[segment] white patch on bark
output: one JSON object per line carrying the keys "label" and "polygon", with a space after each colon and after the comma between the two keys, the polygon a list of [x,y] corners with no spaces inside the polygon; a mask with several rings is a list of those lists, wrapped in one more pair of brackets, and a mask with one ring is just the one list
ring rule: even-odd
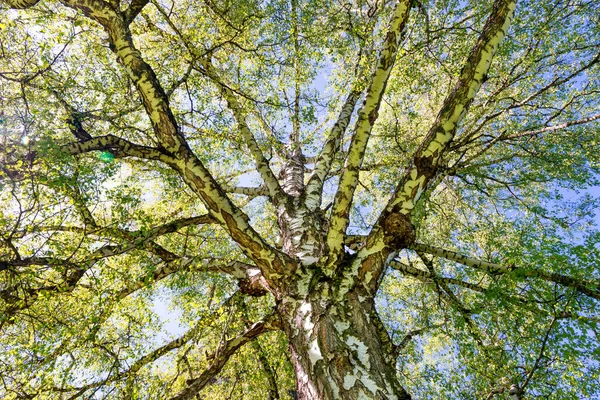
{"label": "white patch on bark", "polygon": [[309,256],[301,256],[300,259],[301,263],[306,266],[308,266],[314,264],[318,262],[319,258],[315,257],[311,255],[307,255]]}
{"label": "white patch on bark", "polygon": [[309,210],[316,210],[320,205],[320,198],[319,193],[309,195],[306,199],[306,205]]}
{"label": "white patch on bark", "polygon": [[314,326],[314,324],[311,320],[312,310],[312,305],[308,302],[303,302],[299,308],[300,313],[302,314],[303,322],[303,327],[306,332],[307,330],[307,332],[309,336]]}
{"label": "white patch on bark", "polygon": [[365,273],[364,283],[368,285],[371,282],[372,278],[372,273],[371,271],[367,271],[369,272]]}
{"label": "white patch on bark", "polygon": [[368,347],[362,342],[357,338],[353,336],[349,336],[346,340],[346,344],[352,349],[356,351],[358,359],[363,366],[368,369],[370,368],[370,364],[368,351]]}
{"label": "white patch on bark", "polygon": [[315,325],[312,320],[312,305],[307,301],[301,304],[299,311],[302,316],[303,325],[302,325],[304,332],[306,338],[309,342],[307,350],[310,361],[313,366],[320,360],[324,359],[320,350],[317,338],[311,341],[309,341],[313,331]]}
{"label": "white patch on bark", "polygon": [[379,388],[375,381],[371,380],[366,374],[362,376],[360,380],[367,389],[374,395],[376,394]]}
{"label": "white patch on bark", "polygon": [[389,381],[386,380],[387,390],[387,398],[390,400],[398,400],[398,398],[394,393],[393,395],[393,390],[389,382]]}
{"label": "white patch on bark", "polygon": [[312,365],[315,366],[316,362],[323,359],[323,357],[319,347],[317,339],[316,338],[309,344],[308,351],[309,357]]}
{"label": "white patch on bark", "polygon": [[340,397],[339,388],[334,380],[330,377],[329,376],[328,380],[333,393],[335,399],[341,398]]}
{"label": "white patch on bark", "polygon": [[317,397],[317,391],[312,381],[309,376],[304,369],[301,363],[297,363],[295,367],[296,375],[297,380],[300,385],[306,385],[309,396]]}
{"label": "white patch on bark", "polygon": [[344,389],[349,390],[353,387],[357,380],[357,377],[351,374],[349,374],[344,377],[344,381],[343,385]]}
{"label": "white patch on bark", "polygon": [[344,274],[339,287],[339,291],[337,294],[337,300],[343,300],[345,296],[350,290],[354,285],[354,277],[358,275],[358,269],[359,271],[360,262],[353,261],[350,272]]}
{"label": "white patch on bark", "polygon": [[252,277],[257,275],[261,273],[260,269],[256,268],[247,268],[248,276]]}
{"label": "white patch on bark", "polygon": [[349,329],[351,323],[347,322],[336,321],[334,324],[334,326],[338,333],[343,334],[343,332],[344,332]]}

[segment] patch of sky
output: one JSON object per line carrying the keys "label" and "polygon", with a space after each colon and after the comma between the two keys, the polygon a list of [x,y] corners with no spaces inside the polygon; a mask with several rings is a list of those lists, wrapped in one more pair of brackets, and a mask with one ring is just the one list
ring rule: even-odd
{"label": "patch of sky", "polygon": [[167,288],[160,288],[156,294],[152,296],[152,304],[151,309],[159,318],[163,328],[155,337],[156,344],[163,343],[170,339],[172,339],[185,333],[187,329],[181,325],[182,310],[172,303],[172,295]]}

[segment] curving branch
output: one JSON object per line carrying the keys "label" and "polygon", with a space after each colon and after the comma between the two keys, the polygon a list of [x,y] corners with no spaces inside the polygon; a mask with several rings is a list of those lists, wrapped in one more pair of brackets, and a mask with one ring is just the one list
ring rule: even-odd
{"label": "curving branch", "polygon": [[[517,307],[525,309],[532,313],[544,315],[561,319],[570,319],[590,323],[594,325],[600,322],[598,318],[588,316],[569,311],[556,314],[555,311],[550,311],[542,307],[540,303],[536,301],[532,302],[518,295],[503,292],[494,296],[500,295],[504,300]],[[426,284],[437,284],[430,271],[427,271],[402,262],[398,260],[391,260],[390,267],[407,277],[413,278]],[[481,285],[463,281],[455,278],[437,276],[435,279],[442,282],[447,285],[449,284],[462,287],[477,292],[485,294],[489,288]]]}
{"label": "curving branch", "polygon": [[432,261],[427,259],[419,253],[418,254],[420,259],[427,267],[431,275],[431,277],[435,285],[432,286],[434,290],[438,293],[440,297],[444,298],[448,304],[452,306],[462,317],[467,325],[469,332],[479,345],[485,348],[483,337],[478,325],[472,320],[472,311],[466,307],[452,290],[448,286],[445,281],[440,278],[435,272]]}
{"label": "curving branch", "polygon": [[0,261],[0,272],[3,270],[17,271],[17,268],[31,266],[47,266],[63,268],[66,270],[63,274],[64,278],[60,283],[31,288],[12,286],[0,290],[0,297],[6,304],[6,308],[3,309],[0,321],[0,328],[6,322],[11,323],[15,314],[20,311],[31,307],[37,300],[40,294],[52,292],[59,293],[64,293],[71,292],[87,271],[91,268],[101,259],[115,254],[119,249],[115,246],[104,246],[93,253],[91,258],[81,263],[77,263],[66,260],[49,257],[34,257],[4,261]]}
{"label": "curving branch", "polygon": [[210,381],[215,375],[219,373],[233,354],[241,347],[262,334],[271,331],[279,330],[279,322],[273,313],[262,321],[256,322],[241,334],[220,344],[216,351],[208,357],[214,361],[197,377],[188,381],[188,386],[178,394],[171,398],[171,400],[192,400]]}
{"label": "curving branch", "polygon": [[[116,158],[130,157],[151,160],[158,160],[166,162],[172,159],[158,148],[139,145],[111,134],[98,137],[92,137],[84,130],[80,131],[74,126],[77,135],[87,135],[85,136],[80,136],[81,140],[77,142],[68,143],[60,147],[62,150],[71,155],[78,155],[88,153],[94,151],[108,151]],[[39,153],[34,150],[30,149],[23,155],[18,157],[16,161],[6,161],[3,170],[8,177],[16,180],[23,179],[23,172],[14,166],[24,163],[31,166],[35,165],[39,158]],[[4,147],[0,145],[0,150],[7,151]]]}

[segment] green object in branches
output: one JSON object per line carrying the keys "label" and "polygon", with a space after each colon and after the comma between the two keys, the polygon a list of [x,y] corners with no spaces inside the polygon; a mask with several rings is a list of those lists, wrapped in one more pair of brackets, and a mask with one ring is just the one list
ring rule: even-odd
{"label": "green object in branches", "polygon": [[109,163],[113,161],[115,157],[114,156],[111,152],[107,151],[102,151],[99,156],[99,159],[104,162]]}

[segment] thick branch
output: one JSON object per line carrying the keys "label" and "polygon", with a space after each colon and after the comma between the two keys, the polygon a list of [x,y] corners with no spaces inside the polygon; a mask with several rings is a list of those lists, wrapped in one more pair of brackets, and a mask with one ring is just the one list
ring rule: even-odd
{"label": "thick branch", "polygon": [[[409,218],[413,209],[430,182],[436,176],[443,153],[450,145],[458,124],[462,119],[484,80],[494,55],[510,24],[516,4],[514,0],[497,0],[494,4],[492,12],[485,25],[482,33],[467,60],[455,88],[445,101],[434,123],[422,144],[413,157],[411,164],[407,169],[388,204],[382,212],[367,239],[363,248],[359,250],[355,263],[361,263],[369,266],[371,279],[375,282],[371,288],[376,288],[384,268],[395,251],[409,246],[414,240],[414,229]],[[328,242],[330,246],[336,243]]]}
{"label": "thick branch", "polygon": [[590,297],[600,300],[600,284],[595,282],[580,280],[560,274],[535,270],[528,270],[512,266],[505,266],[503,265],[465,256],[455,252],[435,247],[422,244],[414,244],[410,247],[416,251],[425,253],[450,260],[464,265],[470,267],[494,274],[505,274],[513,271],[526,277],[531,278],[537,278],[572,288]]}
{"label": "thick branch", "polygon": [[169,105],[168,98],[150,65],[145,62],[140,53],[135,47],[127,24],[122,14],[107,3],[91,0],[69,0],[65,3],[73,8],[80,10],[86,15],[103,25],[108,33],[111,46],[122,63],[141,96],[143,104],[150,119],[159,143],[164,154],[160,159],[179,173],[194,192],[199,195],[213,216],[221,222],[232,238],[239,244],[246,254],[256,262],[262,270],[268,280],[281,278],[284,264],[294,265],[291,261],[268,244],[260,236],[249,224],[248,217],[234,205],[210,173],[193,153],[181,132]]}
{"label": "thick branch", "polygon": [[257,187],[242,187],[238,186],[230,187],[225,186],[224,188],[226,192],[230,193],[235,194],[245,195],[250,197],[269,196],[269,189],[263,186]]}
{"label": "thick branch", "polygon": [[124,13],[126,22],[131,23],[135,18],[147,4],[148,4],[149,0],[133,0],[127,9]]}
{"label": "thick branch", "polygon": [[38,0],[0,0],[0,3],[3,3],[9,6],[9,8],[18,9],[26,9],[34,6],[40,1]]}
{"label": "thick branch", "polygon": [[320,207],[322,194],[323,185],[332,165],[334,159],[339,150],[343,136],[350,122],[355,106],[361,94],[355,91],[351,91],[346,100],[324,146],[315,163],[315,168],[309,179],[305,189],[306,197],[306,204],[309,210],[313,211]]}
{"label": "thick branch", "polygon": [[94,151],[105,150],[103,151],[115,150],[115,156],[127,156],[152,160],[160,160],[165,158],[165,154],[158,149],[133,143],[119,137],[110,134],[105,136],[97,137],[82,141],[70,143],[62,146],[70,155],[76,155]]}
{"label": "thick branch", "polygon": [[378,115],[378,111],[397,53],[409,15],[411,0],[400,0],[396,6],[384,44],[378,59],[376,68],[367,91],[365,100],[358,113],[358,118],[346,160],[343,173],[340,178],[339,185],[333,204],[329,231],[327,237],[327,244],[332,254],[332,261],[336,260],[343,251],[343,246],[345,234],[349,221],[349,215],[354,192],[358,184],[358,177],[371,131]]}
{"label": "thick branch", "polygon": [[492,12],[485,25],[483,31],[464,66],[460,78],[451,94],[447,97],[435,121],[428,134],[414,156],[411,165],[406,171],[380,218],[381,220],[394,212],[409,216],[428,184],[436,174],[441,163],[443,154],[453,140],[458,125],[462,120],[482,84],[485,80],[493,57],[511,22],[516,4],[515,0],[497,0],[494,4]]}
{"label": "thick branch", "polygon": [[118,297],[123,298],[140,289],[165,278],[176,272],[183,271],[205,271],[225,273],[234,277],[238,280],[238,284],[241,293],[252,296],[261,296],[268,293],[270,289],[259,269],[255,266],[237,261],[233,261],[226,263],[218,263],[217,260],[209,258],[198,260],[193,257],[179,257],[162,264],[156,267],[152,272],[151,276],[145,275],[141,276],[135,281],[130,283],[120,291]]}

